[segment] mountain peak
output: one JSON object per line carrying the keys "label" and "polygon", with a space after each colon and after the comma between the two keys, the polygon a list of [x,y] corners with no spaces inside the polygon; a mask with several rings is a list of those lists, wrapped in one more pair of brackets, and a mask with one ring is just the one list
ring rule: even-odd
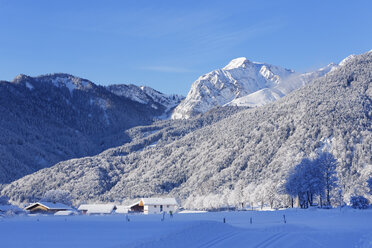
{"label": "mountain peak", "polygon": [[350,55],[344,59],[338,64],[341,66],[343,66],[352,59],[356,57],[356,55],[354,54],[352,54]]}
{"label": "mountain peak", "polygon": [[238,57],[240,58],[236,58],[230,61],[231,62],[222,69],[227,70],[229,70],[238,68],[243,67],[245,67],[246,64],[250,62],[247,58],[243,57]]}
{"label": "mountain peak", "polygon": [[28,78],[30,78],[30,76],[24,74],[20,74],[18,75],[14,78],[12,82],[18,82],[24,80]]}
{"label": "mountain peak", "polygon": [[160,109],[163,109],[163,113],[157,117],[163,119],[168,118],[169,113],[171,109],[175,108],[184,98],[183,96],[175,95],[168,95],[160,92],[150,87],[146,86],[137,86],[132,84],[128,85],[124,84],[116,84],[107,86],[106,87],[110,92],[116,95],[128,98],[136,102],[149,105],[152,108],[156,110],[160,107]]}
{"label": "mountain peak", "polygon": [[234,59],[222,69],[218,69],[208,73],[198,78],[193,84],[186,98],[177,106],[172,115],[172,119],[177,119],[188,118],[195,115],[206,112],[215,107],[224,105],[235,99],[268,87],[273,87],[279,84],[284,79],[294,73],[294,71],[264,63],[250,61],[246,57],[241,57]]}

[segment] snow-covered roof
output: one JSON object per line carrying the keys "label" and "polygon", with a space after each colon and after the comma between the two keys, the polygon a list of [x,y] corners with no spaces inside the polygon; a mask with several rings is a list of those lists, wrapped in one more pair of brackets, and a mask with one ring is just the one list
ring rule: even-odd
{"label": "snow-covered roof", "polygon": [[129,208],[133,207],[140,204],[140,201],[137,201],[127,206]]}
{"label": "snow-covered roof", "polygon": [[71,209],[71,207],[61,203],[47,202],[41,202],[41,201],[32,204],[25,208],[25,210],[28,210],[32,208],[37,205],[41,205],[50,210],[64,210]]}
{"label": "snow-covered roof", "polygon": [[178,205],[178,204],[175,198],[142,198],[141,200],[144,205]]}
{"label": "snow-covered roof", "polygon": [[83,210],[87,211],[88,214],[108,214],[110,213],[116,208],[114,204],[83,204],[79,206],[78,210],[83,211]]}
{"label": "snow-covered roof", "polygon": [[76,214],[76,212],[74,211],[68,210],[64,210],[62,211],[58,211],[53,215],[60,216],[67,216]]}
{"label": "snow-covered roof", "polygon": [[130,206],[118,205],[116,205],[116,209],[115,212],[118,213],[128,213],[129,209],[130,211]]}

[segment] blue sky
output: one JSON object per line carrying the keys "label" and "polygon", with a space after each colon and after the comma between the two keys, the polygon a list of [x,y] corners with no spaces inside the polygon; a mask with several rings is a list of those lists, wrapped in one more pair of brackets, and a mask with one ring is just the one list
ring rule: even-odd
{"label": "blue sky", "polygon": [[202,1],[112,1],[92,1],[69,0],[61,1],[39,0],[28,1],[0,0],[0,79],[11,80],[17,75],[21,73],[33,76],[56,72],[64,72],[85,78],[102,85],[114,83],[130,83],[149,86],[166,93],[177,93],[186,95],[193,81],[203,74],[227,64],[231,59],[244,56],[251,60],[270,63],[303,72],[312,70],[332,62],[338,62],[349,54],[366,52],[372,49],[372,0],[337,1],[261,1]]}

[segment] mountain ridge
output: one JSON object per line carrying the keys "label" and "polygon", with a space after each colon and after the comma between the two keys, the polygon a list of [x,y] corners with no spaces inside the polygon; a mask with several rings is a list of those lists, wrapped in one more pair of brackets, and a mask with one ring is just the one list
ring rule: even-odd
{"label": "mountain ridge", "polygon": [[[186,208],[214,208],[241,204],[241,200],[254,205],[263,203],[277,207],[288,206],[288,196],[280,192],[290,170],[305,157],[315,157],[317,152],[326,148],[338,160],[337,173],[339,189],[342,193],[343,201],[348,202],[352,195],[361,195],[370,198],[366,184],[367,179],[371,177],[372,152],[372,53],[366,53],[351,59],[343,66],[272,103],[256,108],[245,109],[205,126],[181,136],[178,131],[171,134],[165,133],[148,143],[145,149],[141,149],[128,153],[125,146],[112,148],[96,156],[61,162],[54,166],[27,176],[4,187],[1,194],[7,194],[15,203],[35,199],[50,189],[58,189],[68,190],[77,201],[118,201],[129,198],[159,195],[169,195],[178,197]],[[151,138],[158,135],[154,129],[149,129]],[[191,126],[197,124],[199,119],[195,118]],[[336,192],[333,199],[339,200]]]}
{"label": "mountain ridge", "polygon": [[155,99],[151,102],[158,104],[156,110],[149,104],[145,104],[123,96],[119,96],[111,92],[104,87],[95,84],[88,80],[64,73],[56,73],[32,77],[21,74],[11,81],[0,81],[0,153],[4,161],[0,166],[0,183],[6,183],[38,170],[52,165],[63,160],[96,154],[108,148],[120,145],[131,140],[124,131],[135,126],[152,124],[156,118],[163,115],[168,106],[164,106]]}
{"label": "mountain ridge", "polygon": [[265,63],[257,62],[253,62],[244,57],[240,57],[232,60],[223,68],[212,71],[201,76],[193,83],[189,92],[184,100],[175,109],[172,115],[172,119],[190,118],[190,116],[196,115],[207,111],[214,107],[228,105],[252,107],[262,106],[267,103],[275,101],[293,90],[311,82],[313,80],[324,75],[339,66],[332,63],[327,66],[312,72],[300,74],[296,73],[292,70]]}

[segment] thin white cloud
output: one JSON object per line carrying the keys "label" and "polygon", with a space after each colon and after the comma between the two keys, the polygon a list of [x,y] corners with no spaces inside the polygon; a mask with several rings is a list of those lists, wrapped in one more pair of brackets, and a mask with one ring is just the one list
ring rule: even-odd
{"label": "thin white cloud", "polygon": [[212,32],[207,32],[202,35],[199,35],[194,41],[196,40],[197,45],[209,50],[215,50],[224,47],[230,47],[256,38],[262,36],[276,32],[285,27],[285,22],[276,20],[268,20],[264,22],[257,23],[243,28],[233,29],[226,27],[221,27],[221,29],[217,29]]}
{"label": "thin white cloud", "polygon": [[146,66],[144,67],[140,67],[141,70],[153,71],[160,72],[165,72],[178,73],[182,73],[191,72],[193,71],[187,68],[180,67],[164,66]]}

